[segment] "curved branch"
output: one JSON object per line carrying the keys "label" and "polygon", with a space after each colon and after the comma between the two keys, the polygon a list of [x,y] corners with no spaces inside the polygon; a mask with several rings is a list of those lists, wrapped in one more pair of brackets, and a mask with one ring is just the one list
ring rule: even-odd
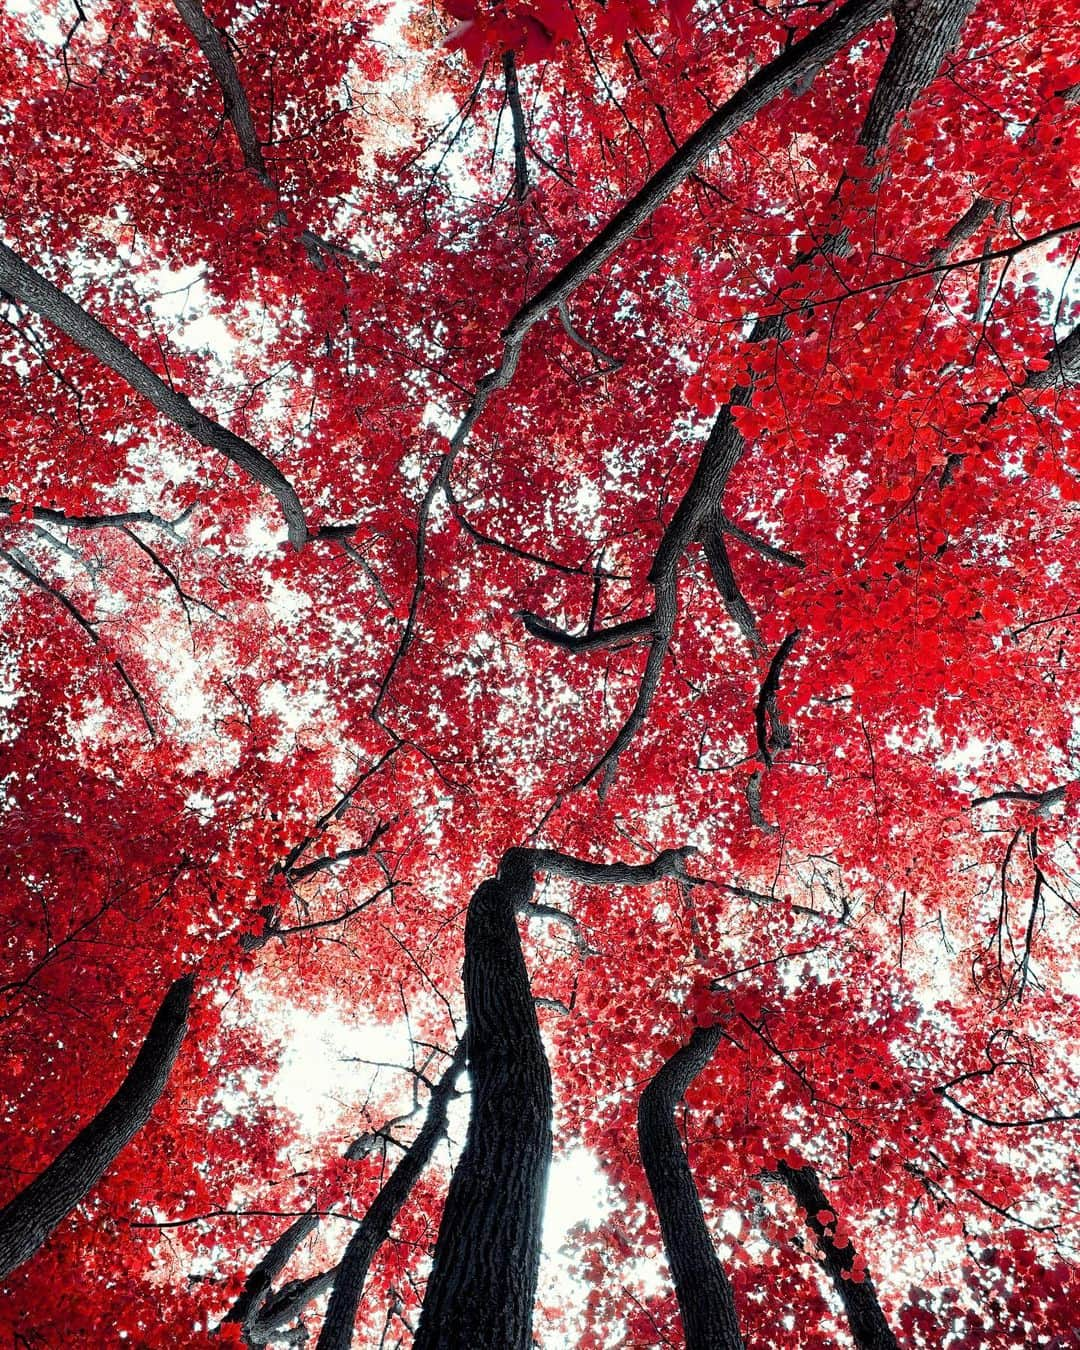
{"label": "curved branch", "polygon": [[786,748],[790,743],[790,732],[780,719],[778,704],[779,681],[784,666],[794,645],[801,633],[801,629],[795,629],[786,636],[772,659],[767,675],[761,687],[755,707],[755,728],[759,754],[766,766],[772,767],[775,751]]}
{"label": "curved branch", "polygon": [[527,631],[534,637],[573,652],[589,651],[606,648],[641,637],[651,635],[654,627],[654,619],[651,615],[579,634],[571,634],[542,618],[527,611],[520,611],[518,615]]}

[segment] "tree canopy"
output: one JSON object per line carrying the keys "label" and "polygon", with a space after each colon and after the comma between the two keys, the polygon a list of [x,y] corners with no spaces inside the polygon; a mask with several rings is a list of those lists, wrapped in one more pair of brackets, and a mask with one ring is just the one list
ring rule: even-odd
{"label": "tree canopy", "polygon": [[[3,1332],[13,1346],[494,1346],[1063,1347],[1075,1343],[1079,1294],[1080,701],[1080,438],[1080,39],[1050,0],[668,0],[278,0],[42,0],[7,7],[0,51],[0,595],[6,638],[0,672],[0,1061],[6,1145],[0,1199]],[[586,1159],[604,1206],[545,1246],[541,1224],[550,1155]],[[300,1027],[337,1028],[316,1051]]]}

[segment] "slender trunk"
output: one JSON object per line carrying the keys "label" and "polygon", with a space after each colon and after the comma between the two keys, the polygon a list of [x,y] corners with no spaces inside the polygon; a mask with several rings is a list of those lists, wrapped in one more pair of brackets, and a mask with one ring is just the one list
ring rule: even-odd
{"label": "slender trunk", "polygon": [[432,1090],[425,1121],[415,1140],[369,1208],[361,1224],[350,1240],[334,1277],[333,1289],[318,1343],[318,1350],[348,1350],[352,1343],[356,1314],[370,1264],[412,1188],[446,1130],[448,1107],[453,1096],[455,1084],[464,1064],[466,1043],[463,1038],[448,1069]]}
{"label": "slender trunk", "polygon": [[246,1280],[243,1290],[233,1306],[223,1319],[222,1323],[238,1323],[246,1330],[272,1288],[273,1282],[285,1267],[298,1247],[319,1226],[319,1215],[313,1211],[300,1217],[273,1242],[262,1259],[253,1267]]}
{"label": "slender trunk", "polygon": [[674,1110],[692,1082],[708,1063],[722,1035],[720,1027],[696,1028],[688,1044],[666,1061],[641,1095],[638,1112],[638,1132],[641,1158],[655,1202],[683,1322],[687,1350],[743,1350],[732,1288],[720,1263],[706,1225],[695,1183],[674,1122]]}
{"label": "slender trunk", "polygon": [[534,889],[531,853],[518,849],[505,856],[496,878],[484,881],[472,896],[466,920],[464,975],[469,1065],[472,1090],[471,1113],[465,1146],[449,1187],[415,1345],[415,1350],[528,1350],[532,1342],[532,1315],[539,1267],[541,1231],[551,1148],[551,1082],[515,918],[516,912],[531,900]]}
{"label": "slender trunk", "polygon": [[49,1166],[0,1211],[0,1279],[30,1258],[41,1246],[56,1226],[92,1189],[126,1145],[148,1119],[167,1082],[185,1033],[194,977],[186,976],[173,983],[160,1006],[132,1067],[114,1096]]}
{"label": "slender trunk", "polygon": [[850,1240],[843,1249],[834,1245],[829,1229],[817,1216],[824,1211],[834,1212],[821,1188],[816,1172],[808,1166],[796,1170],[781,1162],[778,1174],[800,1207],[807,1212],[807,1224],[816,1235],[823,1257],[823,1264],[843,1304],[853,1339],[859,1350],[898,1350],[898,1343],[887,1322],[869,1276],[858,1283],[849,1278],[855,1259],[855,1250]]}

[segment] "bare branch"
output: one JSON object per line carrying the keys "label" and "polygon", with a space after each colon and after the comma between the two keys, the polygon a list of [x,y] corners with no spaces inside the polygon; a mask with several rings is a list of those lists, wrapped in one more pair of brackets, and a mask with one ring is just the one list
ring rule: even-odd
{"label": "bare branch", "polygon": [[653,634],[654,619],[651,615],[579,634],[571,634],[542,618],[527,611],[520,611],[518,615],[527,631],[537,638],[570,651],[577,652],[607,648]]}

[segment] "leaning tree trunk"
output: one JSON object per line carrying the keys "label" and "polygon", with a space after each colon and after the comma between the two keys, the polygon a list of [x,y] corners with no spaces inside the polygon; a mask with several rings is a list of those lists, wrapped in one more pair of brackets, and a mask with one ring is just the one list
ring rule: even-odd
{"label": "leaning tree trunk", "polygon": [[549,849],[512,849],[503,856],[496,878],[483,882],[471,898],[466,919],[463,981],[467,1016],[467,1046],[472,1093],[470,1119],[464,1148],[448,1190],[414,1350],[528,1350],[532,1343],[532,1317],[539,1266],[541,1230],[551,1149],[551,1083],[515,917],[533,898],[535,872],[565,876],[582,884],[647,885],[666,877],[685,878],[685,861],[692,848],[665,850],[649,865],[592,864]]}
{"label": "leaning tree trunk", "polygon": [[850,1278],[855,1258],[855,1248],[849,1240],[844,1248],[836,1245],[827,1225],[818,1216],[824,1212],[835,1213],[820,1186],[816,1171],[808,1166],[797,1169],[780,1162],[778,1175],[807,1216],[807,1223],[817,1238],[823,1259],[823,1267],[830,1277],[843,1304],[853,1339],[859,1350],[898,1350],[898,1342],[890,1328],[878,1301],[875,1289],[868,1275],[858,1282]]}
{"label": "leaning tree trunk", "polygon": [[333,1279],[333,1289],[316,1350],[349,1350],[352,1344],[356,1314],[371,1261],[388,1234],[393,1222],[446,1129],[449,1104],[464,1063],[468,1038],[463,1038],[448,1068],[432,1090],[424,1123],[417,1137],[374,1200],[348,1244]]}
{"label": "leaning tree trunk", "polygon": [[161,1004],[132,1067],[114,1096],[51,1164],[0,1211],[0,1279],[30,1258],[43,1244],[56,1226],[92,1189],[126,1145],[148,1119],[165,1086],[184,1037],[194,980],[190,975],[174,982]]}
{"label": "leaning tree trunk", "polygon": [[706,1224],[695,1183],[674,1122],[674,1110],[692,1082],[708,1063],[722,1035],[719,1026],[695,1029],[690,1041],[663,1064],[641,1095],[637,1117],[641,1158],[655,1202],[684,1327],[687,1350],[743,1350],[732,1288],[719,1260]]}

